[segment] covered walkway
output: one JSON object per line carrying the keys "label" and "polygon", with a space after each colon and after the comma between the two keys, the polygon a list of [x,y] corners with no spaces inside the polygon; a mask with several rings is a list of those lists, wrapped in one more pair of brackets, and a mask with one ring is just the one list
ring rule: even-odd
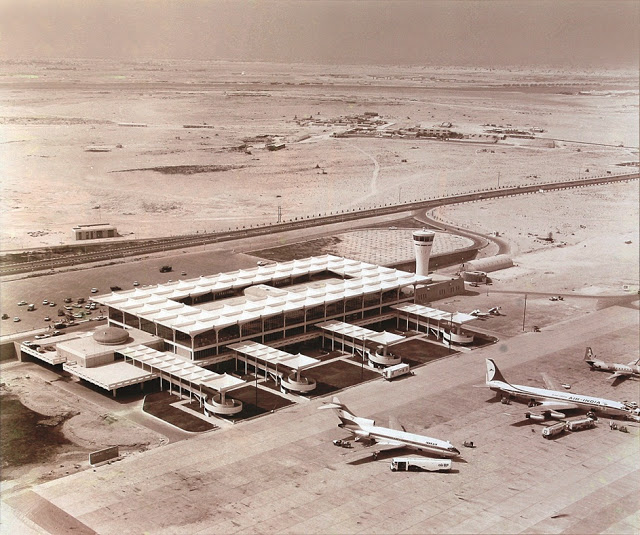
{"label": "covered walkway", "polygon": [[234,351],[236,362],[240,360],[245,363],[245,374],[250,363],[256,371],[261,370],[265,371],[265,379],[270,373],[284,390],[299,393],[306,393],[316,388],[316,380],[301,376],[302,371],[321,363],[321,361],[301,354],[294,355],[272,347],[255,342],[241,342],[227,346]]}
{"label": "covered walkway", "polygon": [[120,349],[118,353],[128,362],[139,368],[146,369],[160,377],[161,385],[163,379],[169,383],[169,389],[171,393],[171,385],[178,386],[180,396],[183,390],[189,391],[189,396],[195,395],[199,400],[206,413],[210,412],[223,415],[236,414],[242,410],[242,402],[226,397],[226,392],[245,385],[245,381],[227,374],[219,374],[203,368],[173,354],[159,351],[142,345]]}
{"label": "covered walkway", "polygon": [[369,361],[371,365],[390,366],[401,362],[401,358],[396,356],[388,350],[389,346],[405,339],[405,337],[384,331],[380,332],[355,325],[338,321],[329,321],[316,325],[322,332],[322,336],[331,340],[331,349],[335,351],[335,342],[337,341],[341,344],[343,353],[346,346],[352,348],[352,353],[358,352],[368,356]]}
{"label": "covered walkway", "polygon": [[419,332],[422,326],[428,334],[432,334],[439,339],[441,338],[450,343],[463,344],[469,344],[473,342],[474,338],[473,334],[462,333],[462,325],[477,319],[477,317],[469,314],[454,312],[448,312],[421,305],[406,303],[390,307],[398,312],[398,327],[401,319],[406,320],[406,329],[409,330],[412,323]]}

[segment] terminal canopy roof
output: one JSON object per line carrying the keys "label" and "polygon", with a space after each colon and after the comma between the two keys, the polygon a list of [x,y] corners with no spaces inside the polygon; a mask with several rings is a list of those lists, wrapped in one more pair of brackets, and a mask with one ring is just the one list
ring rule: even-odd
{"label": "terminal canopy roof", "polygon": [[[395,290],[411,285],[427,282],[429,278],[391,268],[330,255],[325,255],[214,275],[115,292],[108,295],[97,296],[92,299],[101,304],[192,336],[205,332],[248,322],[294,310],[302,310],[332,302],[382,291]],[[250,291],[243,296],[194,305],[188,305],[177,301],[211,293],[233,290],[240,290],[261,285],[267,290],[267,285],[292,277],[320,274],[324,272],[331,272],[336,277],[307,284],[262,291]]]}
{"label": "terminal canopy roof", "polygon": [[330,333],[337,334],[343,337],[347,337],[364,342],[366,340],[372,341],[379,344],[387,345],[404,340],[403,336],[384,331],[380,332],[347,323],[332,320],[327,322],[320,323],[315,326]]}
{"label": "terminal canopy roof", "polygon": [[403,303],[404,304],[393,305],[392,308],[407,315],[411,315],[418,316],[422,318],[437,321],[443,321],[457,325],[461,325],[477,319],[477,317],[472,315],[458,312],[452,313],[417,304]]}
{"label": "terminal canopy roof", "polygon": [[254,342],[241,342],[227,346],[231,349],[242,355],[250,357],[251,359],[261,361],[266,364],[269,363],[276,365],[283,365],[294,370],[301,371],[320,363],[322,361],[300,354],[294,355],[269,346]]}
{"label": "terminal canopy roof", "polygon": [[159,351],[143,345],[126,347],[118,352],[124,356],[149,367],[154,371],[158,371],[170,375],[183,381],[208,387],[221,393],[246,384],[244,380],[225,374],[219,374],[205,369],[173,354]]}

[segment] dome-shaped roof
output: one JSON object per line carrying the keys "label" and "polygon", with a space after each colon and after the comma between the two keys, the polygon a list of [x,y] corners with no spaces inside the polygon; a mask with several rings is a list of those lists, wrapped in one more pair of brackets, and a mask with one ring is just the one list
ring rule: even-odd
{"label": "dome-shaped roof", "polygon": [[115,327],[104,327],[95,331],[93,337],[96,342],[106,345],[116,345],[125,343],[129,338],[129,334],[127,330]]}

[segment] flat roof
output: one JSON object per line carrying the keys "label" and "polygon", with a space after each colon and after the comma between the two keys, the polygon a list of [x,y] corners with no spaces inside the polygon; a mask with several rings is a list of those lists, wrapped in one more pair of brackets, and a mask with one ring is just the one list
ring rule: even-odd
{"label": "flat roof", "polygon": [[388,345],[405,339],[405,337],[384,331],[380,332],[339,321],[334,320],[317,324],[316,327],[332,333],[350,337],[354,339],[363,341],[367,340],[386,345]]}
{"label": "flat roof", "polygon": [[63,364],[63,369],[74,375],[103,388],[108,390],[112,390],[133,384],[141,383],[155,378],[156,374],[136,367],[130,364],[121,361],[117,361],[100,366],[88,368],[71,363],[67,363]]}
{"label": "flat roof", "polygon": [[95,329],[91,331],[80,333],[70,339],[59,342],[50,339],[56,346],[73,354],[89,356],[118,351],[123,348],[134,345],[140,345],[161,340],[159,337],[138,329],[128,327],[125,331],[129,334],[129,338],[124,342],[120,344],[102,344],[94,339]]}
{"label": "flat roof", "polygon": [[321,361],[299,353],[294,355],[272,347],[255,342],[240,342],[228,346],[228,348],[233,350],[241,354],[266,363],[281,365],[300,371],[308,368],[320,363]]}
{"label": "flat roof", "polygon": [[[380,291],[394,290],[411,285],[429,282],[430,278],[395,269],[330,255],[324,255],[213,275],[111,293],[93,297],[94,302],[134,315],[193,336],[204,332],[283,313],[287,311],[298,310]],[[244,297],[218,300],[202,306],[185,305],[176,301],[190,297],[195,297],[209,293],[243,289],[260,285],[270,289],[268,285],[292,277],[317,274],[325,271],[334,273],[336,278],[299,285],[289,288],[277,288],[272,291],[252,292]]]}
{"label": "flat roof", "polygon": [[477,317],[469,314],[457,312],[453,313],[444,311],[421,305],[408,303],[403,303],[396,305],[392,305],[391,308],[407,314],[408,315],[415,315],[423,318],[432,319],[438,321],[443,321],[459,325],[478,319]]}
{"label": "flat roof", "polygon": [[208,387],[219,392],[224,392],[246,384],[245,381],[227,374],[219,374],[203,368],[172,353],[161,352],[143,345],[138,345],[125,348],[118,351],[122,355],[153,369],[178,378],[182,380]]}

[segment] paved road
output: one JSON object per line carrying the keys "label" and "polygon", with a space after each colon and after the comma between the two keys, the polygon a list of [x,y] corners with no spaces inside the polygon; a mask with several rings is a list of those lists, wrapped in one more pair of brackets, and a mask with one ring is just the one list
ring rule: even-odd
{"label": "paved road", "polygon": [[[548,183],[539,183],[515,187],[494,188],[401,204],[380,206],[370,209],[349,211],[345,213],[335,214],[304,220],[284,222],[276,225],[258,227],[223,233],[212,233],[159,238],[151,240],[141,240],[138,244],[115,242],[106,250],[84,254],[69,255],[53,259],[47,259],[24,263],[4,264],[0,266],[0,275],[6,275],[41,270],[48,270],[63,266],[80,264],[90,262],[115,260],[127,256],[135,256],[173,249],[178,249],[231,241],[241,238],[252,237],[348,221],[354,221],[386,214],[434,208],[439,206],[499,197],[530,194],[540,191],[547,191],[585,187],[607,183],[632,180],[640,177],[639,173],[630,173],[616,176],[612,175]],[[374,169],[374,180],[377,175]]]}

